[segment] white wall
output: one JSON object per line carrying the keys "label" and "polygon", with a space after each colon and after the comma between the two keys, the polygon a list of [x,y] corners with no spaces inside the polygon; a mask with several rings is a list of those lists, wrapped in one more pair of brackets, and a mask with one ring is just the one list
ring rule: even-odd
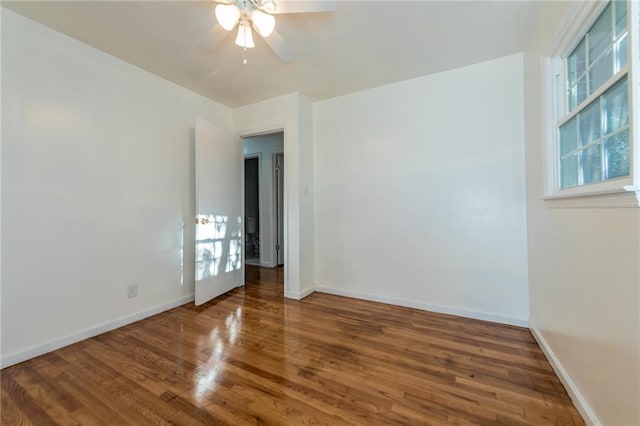
{"label": "white wall", "polygon": [[543,89],[540,62],[541,50],[554,32],[568,4],[549,3],[525,59],[525,91],[529,273],[531,327],[563,376],[576,403],[589,422],[611,425],[640,425],[640,249],[640,211],[636,208],[553,208],[543,202],[543,163],[544,131],[541,114]]}
{"label": "white wall", "polygon": [[315,236],[315,282],[318,290],[369,298],[516,324],[527,324],[528,308],[523,127],[522,56],[518,54],[442,73],[410,80],[320,102],[314,104]]}
{"label": "white wall", "polygon": [[299,299],[313,291],[313,241],[314,235],[312,231],[313,210],[312,149],[311,116],[309,112],[311,108],[310,102],[302,95],[295,93],[234,109],[233,114],[234,129],[240,135],[247,136],[284,129],[285,175],[285,194],[284,198],[285,222],[285,296],[292,298]]}
{"label": "white wall", "polygon": [[[193,143],[195,119],[200,116],[227,130],[231,130],[231,110],[9,11],[3,9],[2,14],[2,308],[2,365],[87,335],[93,331],[191,299],[194,291],[193,260]],[[126,284],[139,285],[139,297],[126,298]],[[181,277],[181,256],[184,222],[184,278]]]}
{"label": "white wall", "polygon": [[274,194],[273,190],[274,182],[273,159],[273,153],[284,153],[284,141],[283,132],[270,134],[254,136],[249,138],[244,139],[244,155],[261,154],[260,177],[259,181],[260,203],[260,261],[261,265],[271,267],[277,266],[277,262],[275,248],[275,241]]}

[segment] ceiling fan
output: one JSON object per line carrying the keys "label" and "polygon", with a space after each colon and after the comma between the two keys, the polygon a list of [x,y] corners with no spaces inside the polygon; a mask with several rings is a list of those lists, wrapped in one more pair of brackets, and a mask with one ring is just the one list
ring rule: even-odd
{"label": "ceiling fan", "polygon": [[238,30],[235,43],[245,50],[255,47],[252,28],[257,32],[274,51],[282,61],[289,61],[294,58],[294,54],[279,33],[275,29],[275,14],[307,13],[324,12],[332,12],[336,10],[336,0],[295,0],[291,1],[279,0],[277,4],[274,0],[216,0],[215,15],[219,25],[226,31],[231,31],[238,25]]}

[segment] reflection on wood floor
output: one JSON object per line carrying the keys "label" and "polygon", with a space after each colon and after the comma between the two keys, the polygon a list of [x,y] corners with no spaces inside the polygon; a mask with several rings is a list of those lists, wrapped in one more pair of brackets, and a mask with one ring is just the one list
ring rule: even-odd
{"label": "reflection on wood floor", "polygon": [[247,285],[199,307],[189,304],[6,369],[2,371],[2,424],[65,424],[141,425],[146,424],[350,424],[583,424],[574,406],[527,329],[316,293],[299,302],[283,299],[283,270],[247,267]]}

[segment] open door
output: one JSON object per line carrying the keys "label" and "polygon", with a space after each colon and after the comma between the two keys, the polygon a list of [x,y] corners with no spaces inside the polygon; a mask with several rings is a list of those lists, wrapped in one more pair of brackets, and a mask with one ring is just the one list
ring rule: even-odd
{"label": "open door", "polygon": [[195,275],[195,304],[200,305],[236,287],[244,284],[243,253],[242,190],[242,171],[239,166],[243,160],[242,144],[231,135],[205,120],[197,119],[195,137],[196,189],[196,224]]}

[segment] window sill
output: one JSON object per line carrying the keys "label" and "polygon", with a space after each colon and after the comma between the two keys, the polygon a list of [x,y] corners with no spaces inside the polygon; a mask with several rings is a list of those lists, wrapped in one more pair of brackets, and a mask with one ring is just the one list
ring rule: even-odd
{"label": "window sill", "polygon": [[628,185],[614,191],[597,193],[591,193],[568,196],[548,196],[543,198],[547,207],[552,208],[636,208],[640,207],[640,186],[634,186]]}

